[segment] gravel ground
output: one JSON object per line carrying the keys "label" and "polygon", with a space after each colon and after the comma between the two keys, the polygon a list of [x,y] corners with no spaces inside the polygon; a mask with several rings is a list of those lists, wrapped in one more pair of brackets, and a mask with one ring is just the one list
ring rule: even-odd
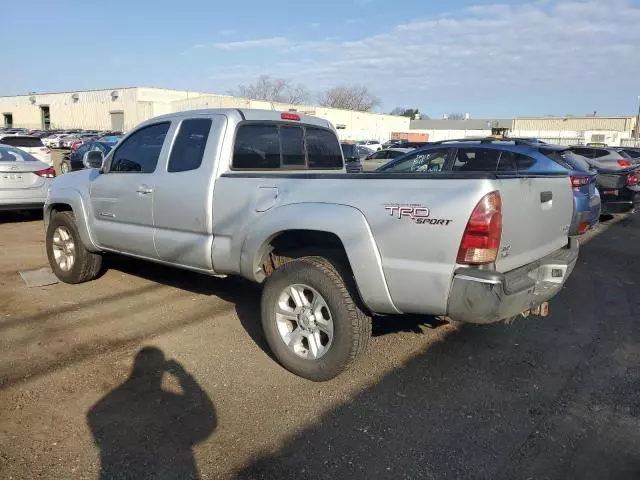
{"label": "gravel ground", "polygon": [[582,249],[580,262],[563,292],[551,302],[551,317],[521,319],[510,325],[457,327],[421,317],[375,319],[371,348],[354,369],[330,382],[319,384],[296,378],[277,365],[269,355],[258,324],[259,288],[240,280],[211,278],[127,259],[109,258],[109,269],[100,279],[80,286],[62,285],[26,289],[17,272],[46,265],[42,221],[15,214],[0,217],[0,478],[265,478],[337,478],[638,479],[640,473],[640,302],[636,293],[640,275],[640,220],[620,217],[603,225]]}

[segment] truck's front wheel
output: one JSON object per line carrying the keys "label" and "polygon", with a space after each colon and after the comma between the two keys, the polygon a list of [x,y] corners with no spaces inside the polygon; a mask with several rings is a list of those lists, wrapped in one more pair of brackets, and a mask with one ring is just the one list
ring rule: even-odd
{"label": "truck's front wheel", "polygon": [[323,257],[304,257],[289,262],[279,267],[265,282],[261,305],[263,327],[267,341],[274,354],[285,368],[302,377],[315,381],[325,381],[335,377],[348,368],[366,347],[371,334],[371,319],[357,305],[345,280],[333,263]]}
{"label": "truck's front wheel", "polygon": [[46,232],[46,247],[48,259],[53,272],[57,278],[66,283],[75,284],[85,282],[96,278],[100,271],[102,263],[102,256],[88,251],[82,244],[73,213],[68,211],[53,213]]}

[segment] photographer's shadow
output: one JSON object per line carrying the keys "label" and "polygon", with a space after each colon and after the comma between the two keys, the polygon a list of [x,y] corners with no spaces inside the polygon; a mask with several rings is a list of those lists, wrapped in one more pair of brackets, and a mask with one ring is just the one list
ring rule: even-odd
{"label": "photographer's shadow", "polygon": [[[136,355],[131,374],[126,381],[95,404],[87,414],[87,421],[101,456],[100,479],[178,478],[183,479],[194,479],[199,477],[192,447],[210,436],[216,428],[217,422],[213,403],[191,375],[175,360],[166,360],[163,352],[155,347],[145,347]],[[162,380],[165,373],[174,375],[180,384],[182,394],[173,393],[162,389]]]}

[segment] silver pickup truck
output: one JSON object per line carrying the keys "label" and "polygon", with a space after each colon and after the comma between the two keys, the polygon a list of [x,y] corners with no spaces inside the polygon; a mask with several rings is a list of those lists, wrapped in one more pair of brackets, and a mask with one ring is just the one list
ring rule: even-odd
{"label": "silver pickup truck", "polygon": [[412,313],[445,316],[460,322],[489,323],[504,320],[542,304],[560,290],[574,267],[578,253],[577,243],[566,237],[574,208],[568,173],[555,164],[537,168],[535,172],[437,172],[409,174],[346,174],[336,132],[328,121],[291,112],[229,109],[211,109],[169,114],[145,122],[127,134],[104,160],[100,151],[85,154],[85,169],[58,177],[51,186],[44,210],[47,255],[54,273],[65,283],[79,283],[94,279],[101,269],[103,252],[114,252],[212,275],[238,275],[264,284],[261,305],[264,334],[277,359],[290,371],[317,382],[329,379],[344,371],[365,348],[371,334],[371,315]]}

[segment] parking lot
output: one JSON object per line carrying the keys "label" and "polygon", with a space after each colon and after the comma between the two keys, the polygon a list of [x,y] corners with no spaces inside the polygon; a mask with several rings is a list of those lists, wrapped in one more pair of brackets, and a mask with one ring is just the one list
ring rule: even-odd
{"label": "parking lot", "polygon": [[[600,226],[582,249],[579,264],[563,292],[551,301],[551,317],[520,319],[511,325],[457,326],[422,317],[375,319],[372,345],[354,369],[328,383],[312,383],[288,373],[269,356],[259,325],[259,288],[238,279],[217,279],[126,259],[110,258],[105,276],[86,284],[26,288],[17,272],[46,266],[42,219],[4,213],[0,219],[0,478],[98,478],[101,461],[108,474],[125,478],[138,468],[148,472],[170,458],[173,470],[162,472],[168,478],[189,478],[199,471],[201,478],[583,478],[639,478],[640,469],[640,301],[636,288],[640,281],[640,221],[633,217],[618,217]],[[143,347],[157,357],[178,361],[159,369],[163,386],[137,382],[132,365]]]}

